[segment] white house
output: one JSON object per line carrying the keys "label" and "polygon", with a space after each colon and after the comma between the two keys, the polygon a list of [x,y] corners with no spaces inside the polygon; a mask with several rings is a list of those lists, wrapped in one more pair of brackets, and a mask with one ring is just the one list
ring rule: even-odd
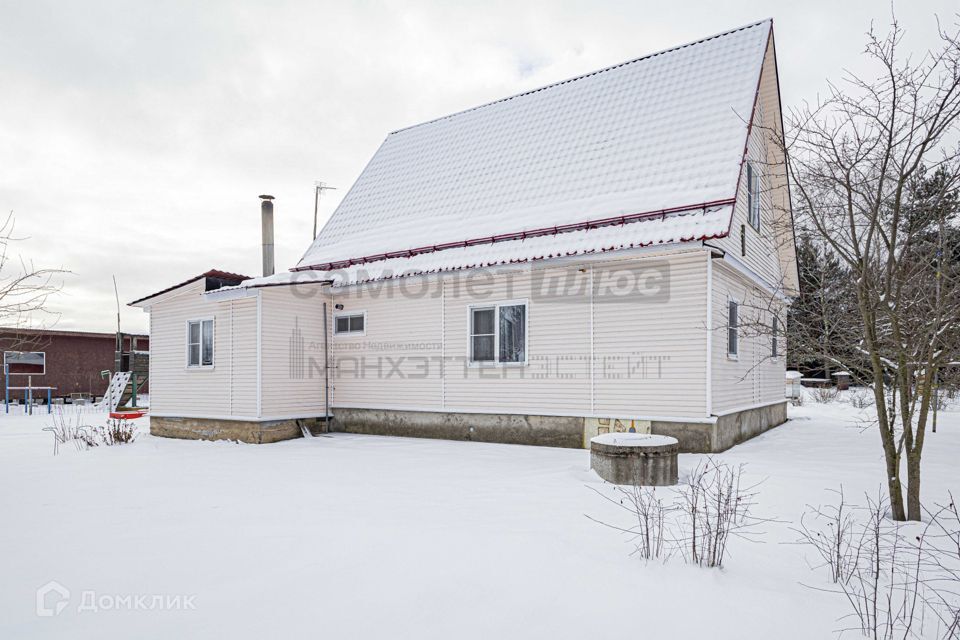
{"label": "white house", "polygon": [[[272,246],[265,253],[265,276],[250,279],[216,270],[132,303],[151,314],[151,430],[155,435],[267,442],[301,436],[301,428],[578,447],[604,431],[629,430],[675,435],[687,451],[719,451],[785,421],[783,311],[798,283],[785,160],[778,144],[782,123],[772,23],[767,20],[391,133],[378,149],[312,245],[292,271],[272,275]],[[263,200],[267,244],[272,243],[272,202]]]}

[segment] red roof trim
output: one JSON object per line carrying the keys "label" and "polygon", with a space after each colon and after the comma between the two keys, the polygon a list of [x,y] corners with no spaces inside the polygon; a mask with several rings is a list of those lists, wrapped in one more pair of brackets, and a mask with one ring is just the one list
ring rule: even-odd
{"label": "red roof trim", "polygon": [[[536,257],[480,262],[452,267],[424,270],[412,272],[395,273],[385,277],[360,280],[352,284],[360,284],[373,281],[392,280],[404,277],[468,270],[478,268],[491,267],[504,264],[518,264],[578,255],[586,255],[621,250],[646,248],[660,243],[651,242],[645,243],[640,242],[622,246],[613,246],[596,250],[570,251],[546,254]],[[668,243],[680,242],[703,241],[723,238],[727,236],[729,232],[725,232],[695,237],[679,238]],[[292,284],[308,284],[306,283],[283,283],[282,285],[278,284],[254,285],[254,287],[269,286],[288,286]],[[315,283],[330,284],[331,280],[322,280]]]}
{"label": "red roof trim", "polygon": [[523,239],[628,223],[678,213],[718,206],[735,205],[736,197],[727,199],[644,212],[569,224],[465,240],[365,256],[357,258],[292,268],[291,272],[317,270],[325,271],[345,268],[355,265],[379,261],[392,258],[400,258],[458,248]]}

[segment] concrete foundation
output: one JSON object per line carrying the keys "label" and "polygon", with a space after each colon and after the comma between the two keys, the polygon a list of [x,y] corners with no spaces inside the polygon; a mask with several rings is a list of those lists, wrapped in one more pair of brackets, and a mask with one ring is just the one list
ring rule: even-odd
{"label": "concrete foundation", "polygon": [[505,414],[482,414],[403,411],[368,409],[344,409],[338,408],[333,410],[334,417],[332,431],[366,434],[517,444],[578,448],[583,446],[583,418]]}
{"label": "concrete foundation", "polygon": [[[713,422],[682,422],[629,419],[603,419],[563,416],[404,411],[373,409],[338,408],[333,410],[331,431],[349,433],[577,448],[589,447],[590,439],[600,434],[627,431],[670,436],[677,439],[681,453],[711,453],[720,452],[786,421],[786,400],[774,404],[720,416]],[[324,431],[325,423],[322,417],[303,420],[253,421],[166,417],[151,417],[151,434],[164,437],[212,440],[231,440],[260,444],[301,437],[301,422],[315,434]]]}
{"label": "concrete foundation", "polygon": [[287,420],[256,422],[250,421],[169,417],[150,417],[150,433],[155,436],[185,439],[208,440],[228,440],[256,444],[262,444],[302,437],[300,422],[306,425],[314,434],[323,430],[324,422],[322,418],[314,418],[299,420]]}
{"label": "concrete foundation", "polygon": [[331,431],[377,435],[385,435],[578,448],[587,448],[591,438],[604,432],[604,425],[610,433],[620,430],[671,436],[678,440],[680,453],[711,453],[720,452],[786,421],[786,400],[771,405],[720,416],[712,423],[634,420],[629,418],[602,420],[591,418],[501,414],[480,414],[336,408]]}
{"label": "concrete foundation", "polygon": [[785,398],[782,402],[762,407],[724,415],[718,417],[716,427],[716,436],[714,442],[714,451],[722,451],[752,438],[769,429],[782,424],[787,421],[787,402]]}

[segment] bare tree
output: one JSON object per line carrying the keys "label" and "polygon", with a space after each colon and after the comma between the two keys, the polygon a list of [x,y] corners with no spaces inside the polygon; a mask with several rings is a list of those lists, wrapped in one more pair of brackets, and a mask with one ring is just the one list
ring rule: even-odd
{"label": "bare tree", "polygon": [[[880,69],[876,79],[849,74],[841,84],[831,84],[825,98],[815,105],[806,105],[792,113],[788,148],[795,213],[850,270],[862,338],[858,345],[876,401],[877,424],[885,457],[890,509],[895,520],[920,520],[922,513],[920,499],[921,461],[937,370],[957,355],[955,327],[960,318],[960,273],[943,269],[940,259],[932,269],[927,240],[932,226],[945,227],[950,202],[960,184],[960,149],[957,145],[960,117],[960,39],[957,32],[938,28],[939,43],[918,60],[900,51],[903,31],[895,19],[885,36],[870,30],[864,55]],[[926,170],[938,176],[940,188],[918,200],[916,186]],[[905,458],[907,470],[906,510],[900,470]],[[936,214],[918,216],[917,207]]]}
{"label": "bare tree", "polygon": [[0,224],[0,326],[8,330],[4,342],[5,347],[18,350],[28,350],[38,347],[38,341],[43,338],[28,330],[49,326],[55,322],[56,316],[46,308],[49,297],[61,290],[60,276],[67,272],[60,268],[39,268],[14,253],[13,249],[23,238],[15,235],[15,218],[12,212]]}

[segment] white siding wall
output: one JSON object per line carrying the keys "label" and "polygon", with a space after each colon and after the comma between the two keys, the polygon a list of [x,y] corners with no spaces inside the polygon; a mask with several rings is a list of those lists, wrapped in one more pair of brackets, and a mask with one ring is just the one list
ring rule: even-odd
{"label": "white siding wall", "polygon": [[231,355],[231,389],[230,394],[231,410],[230,414],[236,416],[256,416],[257,406],[257,382],[256,378],[257,352],[256,332],[257,324],[257,303],[255,297],[220,303],[207,303],[208,305],[221,307],[225,306],[230,310],[231,324],[229,351]]}
{"label": "white siding wall", "polygon": [[322,305],[326,296],[317,284],[285,287],[266,287],[259,289],[262,327],[261,384],[261,416],[265,419],[324,416],[323,325]]}
{"label": "white siding wall", "polygon": [[[331,310],[330,328],[331,332],[330,351],[335,368],[331,374],[332,396],[336,406],[439,409],[441,405],[440,359],[441,351],[441,309],[440,288],[433,279],[413,278],[401,281],[388,281],[334,290],[332,302],[343,306],[343,311]],[[366,335],[334,334],[333,319],[338,314],[352,314],[366,312]]]}
{"label": "white siding wall", "polygon": [[[704,417],[706,408],[706,261],[704,252],[642,257],[546,268],[541,265],[501,269],[496,276],[478,276],[465,273],[418,279],[404,284],[405,294],[396,282],[373,284],[335,291],[333,301],[344,306],[343,313],[366,312],[366,333],[362,336],[333,336],[331,343],[336,365],[332,406],[569,415],[600,415],[630,417]],[[527,366],[477,366],[469,364],[469,308],[509,300],[526,300],[528,305]],[[641,285],[622,297],[598,292],[620,291],[624,283]],[[590,277],[596,292],[591,316]]]}
{"label": "white siding wall", "polygon": [[[589,359],[590,351],[590,315],[588,274],[575,267],[532,270],[529,265],[505,273],[477,286],[470,287],[465,277],[447,278],[444,291],[445,352],[447,357],[445,383],[445,409],[453,411],[494,411],[525,413],[575,414],[590,411]],[[469,313],[471,307],[512,300],[527,300],[527,366],[478,366],[469,364]]]}
{"label": "white siding wall", "polygon": [[[696,250],[681,253],[637,256],[553,267],[513,268],[492,278],[450,274],[353,287],[330,292],[315,285],[260,288],[256,297],[219,302],[204,299],[200,282],[154,304],[151,314],[151,405],[157,415],[256,418],[259,369],[262,419],[321,416],[324,410],[322,302],[328,300],[332,406],[447,411],[599,416],[701,418],[707,414],[707,272],[706,251]],[[712,410],[714,414],[782,399],[784,358],[770,359],[770,335],[741,337],[739,358],[730,360],[726,353],[726,305],[730,295],[743,302],[742,313],[767,304],[757,285],[721,260],[713,260]],[[470,306],[520,299],[528,301],[527,366],[473,366],[468,363]],[[206,371],[185,368],[186,320],[207,317],[215,318],[215,368]],[[365,335],[332,335],[337,313],[366,313]],[[262,329],[259,368],[257,354],[258,303]]]}
{"label": "white siding wall", "polygon": [[[648,261],[669,264],[669,280],[666,297],[647,300],[631,296],[620,302],[594,304],[595,351],[598,369],[595,375],[596,412],[603,414],[703,418],[706,410],[706,359],[705,355],[706,333],[706,259],[702,252],[677,255],[670,258],[652,258]],[[640,261],[636,266],[641,269],[650,265]]]}
{"label": "white siding wall", "polygon": [[[150,366],[151,412],[160,415],[226,417],[255,417],[256,357],[256,304],[254,298],[218,303],[209,302],[203,298],[203,282],[199,281],[183,287],[153,304],[150,310],[151,339],[150,343]],[[214,368],[186,368],[186,322],[202,318],[214,318]]]}
{"label": "white siding wall", "polygon": [[[770,46],[765,60],[759,90],[759,98],[747,146],[747,159],[760,174],[761,220],[759,233],[748,222],[748,189],[745,165],[740,177],[737,199],[729,236],[708,243],[725,249],[728,257],[738,262],[768,285],[762,288],[752,279],[722,260],[713,260],[713,288],[712,412],[716,414],[783,399],[786,342],[782,336],[785,318],[780,301],[775,303],[773,291],[790,291],[795,285],[793,234],[787,209],[789,202],[781,152],[774,138],[779,135],[780,113],[779,96],[773,50]],[[727,302],[731,295],[743,303],[742,314],[760,315],[759,321],[769,327],[773,306],[780,308],[781,336],[779,340],[779,358],[771,358],[772,346],[769,331],[760,331],[757,318],[744,317],[744,328],[741,333],[739,358],[734,359],[727,357]],[[741,228],[746,231],[746,255],[742,255]]]}
{"label": "white siding wall", "polygon": [[[772,338],[767,328],[772,321],[771,296],[722,260],[713,260],[713,315],[712,412],[716,414],[780,400],[784,398],[785,358],[785,342],[780,337],[779,358],[772,358]],[[739,342],[739,352],[736,358],[728,356],[727,330],[728,326],[728,303],[731,297],[740,303],[741,328]],[[784,314],[780,313],[781,323]]]}

